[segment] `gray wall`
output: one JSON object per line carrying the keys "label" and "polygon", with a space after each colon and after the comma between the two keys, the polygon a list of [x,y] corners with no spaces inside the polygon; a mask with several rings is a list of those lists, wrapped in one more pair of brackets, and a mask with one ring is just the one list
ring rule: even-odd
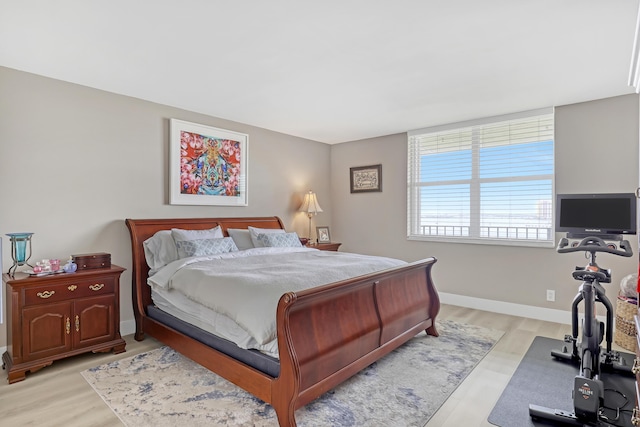
{"label": "gray wall", "polygon": [[[493,301],[567,310],[577,288],[569,273],[573,266],[585,263],[581,255],[557,255],[553,249],[503,247],[497,246],[406,241],[406,133],[331,146],[271,131],[0,67],[0,236],[10,232],[33,231],[33,259],[66,258],[73,253],[104,251],[112,254],[113,262],[128,269],[121,281],[121,321],[132,322],[133,316],[130,299],[131,264],[130,241],[124,218],[247,216],[279,215],[288,229],[307,235],[307,216],[296,211],[306,190],[316,190],[323,212],[314,218],[314,225],[330,225],[332,240],[344,243],[340,250],[396,257],[410,261],[433,255],[439,259],[433,276],[441,293]],[[558,192],[634,191],[638,184],[638,95],[631,95],[556,108],[556,188]],[[169,118],[177,118],[249,134],[249,207],[173,206],[168,204]],[[349,167],[382,163],[383,167],[383,193],[349,193]],[[614,283],[608,288],[614,296],[621,278],[637,269],[637,259],[599,258],[601,264],[614,269]],[[3,271],[10,266],[8,238],[3,237]],[[556,289],[557,303],[545,302],[546,289]],[[0,347],[7,345],[4,325],[0,329]]]}
{"label": "gray wall", "polygon": [[[582,254],[558,255],[554,249],[410,241],[406,240],[406,184],[407,180],[406,133],[335,145],[331,149],[331,180],[334,224],[331,237],[344,243],[343,250],[363,253],[385,255],[412,261],[432,255],[439,259],[434,269],[434,280],[440,292],[500,302],[567,310],[577,291],[577,283],[569,275],[574,266],[586,264]],[[633,192],[638,186],[638,150],[639,112],[637,95],[629,95],[580,104],[557,107],[555,111],[556,123],[556,171],[555,184],[557,192]],[[349,167],[382,163],[383,189],[381,193],[349,194]],[[602,255],[598,259],[600,265],[613,269],[614,281],[608,288],[613,301],[619,288],[620,278],[637,270],[637,256],[626,258]],[[546,289],[556,289],[556,303],[546,302]],[[637,241],[633,235],[630,240],[637,254]]]}
{"label": "gray wall", "polygon": [[[237,123],[0,67],[0,234],[3,238],[3,272],[11,266],[9,241],[5,233],[28,231],[33,232],[33,260],[48,258],[67,259],[71,254],[104,251],[112,254],[112,262],[128,269],[121,278],[121,321],[133,320],[131,300],[131,255],[129,235],[124,222],[125,218],[244,216],[280,216],[287,228],[306,237],[308,220],[304,214],[296,212],[306,191],[314,189],[324,210],[314,220],[330,226],[332,210],[328,174],[330,170],[330,146],[320,143]],[[169,118],[176,118],[249,134],[249,205],[245,207],[196,206],[168,205]],[[3,324],[0,328],[0,348],[6,345],[6,329]]]}

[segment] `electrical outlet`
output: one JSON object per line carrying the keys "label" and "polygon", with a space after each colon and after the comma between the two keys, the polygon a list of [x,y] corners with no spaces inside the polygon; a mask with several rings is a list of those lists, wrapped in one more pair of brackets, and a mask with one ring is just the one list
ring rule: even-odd
{"label": "electrical outlet", "polygon": [[546,297],[547,301],[555,302],[555,290],[547,290],[546,293]]}

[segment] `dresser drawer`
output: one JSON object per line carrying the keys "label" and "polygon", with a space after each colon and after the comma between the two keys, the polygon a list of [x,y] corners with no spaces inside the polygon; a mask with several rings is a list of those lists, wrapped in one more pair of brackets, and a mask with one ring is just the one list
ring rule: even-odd
{"label": "dresser drawer", "polygon": [[111,277],[100,277],[93,280],[80,280],[76,281],[72,280],[62,283],[30,287],[24,290],[25,305],[34,305],[66,300],[74,298],[111,294],[115,292],[115,278]]}

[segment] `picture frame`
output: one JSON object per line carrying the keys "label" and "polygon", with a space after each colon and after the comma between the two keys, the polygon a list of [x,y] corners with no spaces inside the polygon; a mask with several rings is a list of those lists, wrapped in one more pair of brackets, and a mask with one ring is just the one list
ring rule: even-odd
{"label": "picture frame", "polygon": [[350,193],[376,192],[382,192],[382,164],[378,164],[374,165],[355,167],[350,167]]}
{"label": "picture frame", "polygon": [[248,206],[248,135],[233,131],[175,119],[170,119],[170,154],[169,183],[170,205],[201,205]]}
{"label": "picture frame", "polygon": [[316,231],[317,239],[318,243],[329,243],[331,242],[330,235],[330,231],[328,226],[318,226],[317,228],[316,226]]}

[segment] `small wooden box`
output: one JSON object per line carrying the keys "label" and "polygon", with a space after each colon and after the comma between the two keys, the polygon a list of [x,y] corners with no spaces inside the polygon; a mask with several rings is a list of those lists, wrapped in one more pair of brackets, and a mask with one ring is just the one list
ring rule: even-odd
{"label": "small wooden box", "polygon": [[95,253],[72,255],[73,262],[77,264],[77,269],[80,270],[92,269],[105,268],[111,268],[111,256],[109,253],[99,252],[100,253]]}

